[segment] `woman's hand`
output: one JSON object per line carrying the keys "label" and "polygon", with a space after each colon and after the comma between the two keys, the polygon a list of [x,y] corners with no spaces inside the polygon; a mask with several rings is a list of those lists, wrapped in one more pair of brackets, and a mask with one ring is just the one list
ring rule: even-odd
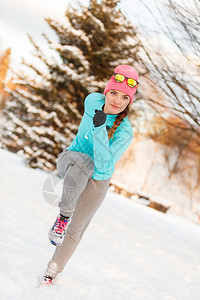
{"label": "woman's hand", "polygon": [[103,125],[106,121],[106,119],[107,115],[101,110],[95,110],[95,114],[93,118],[93,122],[95,128],[96,127]]}

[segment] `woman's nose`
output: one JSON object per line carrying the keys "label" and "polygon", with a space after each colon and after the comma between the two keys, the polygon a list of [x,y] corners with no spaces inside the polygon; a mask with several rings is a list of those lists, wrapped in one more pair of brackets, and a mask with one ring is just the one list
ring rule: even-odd
{"label": "woman's nose", "polygon": [[121,103],[120,102],[120,97],[119,96],[115,98],[114,102],[117,104]]}

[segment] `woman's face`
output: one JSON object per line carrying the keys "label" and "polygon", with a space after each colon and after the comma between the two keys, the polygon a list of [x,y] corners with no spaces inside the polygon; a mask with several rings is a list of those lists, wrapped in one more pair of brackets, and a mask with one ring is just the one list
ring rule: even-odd
{"label": "woman's face", "polygon": [[104,108],[104,112],[107,114],[118,114],[123,111],[130,102],[130,97],[126,94],[120,91],[116,90],[109,90],[106,94],[105,104]]}

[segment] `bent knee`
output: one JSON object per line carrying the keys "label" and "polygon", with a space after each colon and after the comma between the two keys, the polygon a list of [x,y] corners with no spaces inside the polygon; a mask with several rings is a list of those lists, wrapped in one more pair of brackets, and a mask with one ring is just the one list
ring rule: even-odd
{"label": "bent knee", "polygon": [[83,153],[79,153],[79,155],[75,161],[74,159],[74,164],[75,164],[79,167],[80,171],[81,171],[89,176],[91,176],[93,174],[95,167],[95,165],[93,159],[88,155]]}

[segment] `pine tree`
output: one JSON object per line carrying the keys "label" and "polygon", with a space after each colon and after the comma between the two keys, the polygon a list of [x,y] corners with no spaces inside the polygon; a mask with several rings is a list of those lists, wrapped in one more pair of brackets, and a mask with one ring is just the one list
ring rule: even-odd
{"label": "pine tree", "polygon": [[102,0],[100,4],[95,0],[91,0],[88,7],[83,7],[79,10],[69,6],[66,12],[64,20],[60,21],[50,19],[46,19],[49,25],[55,32],[58,38],[58,43],[50,41],[47,36],[43,35],[52,53],[51,58],[29,37],[34,49],[34,55],[47,71],[41,71],[40,67],[23,61],[24,65],[33,70],[36,75],[32,78],[19,73],[15,82],[17,86],[15,90],[10,92],[10,101],[4,112],[8,120],[2,136],[2,147],[26,157],[28,165],[34,168],[41,168],[45,170],[55,170],[56,159],[61,150],[70,144],[76,134],[83,113],[84,99],[90,92],[103,92],[105,84],[111,75],[115,66],[119,64],[129,64],[138,69],[140,63],[138,53],[140,46],[136,30],[121,11],[118,6],[118,1]]}

